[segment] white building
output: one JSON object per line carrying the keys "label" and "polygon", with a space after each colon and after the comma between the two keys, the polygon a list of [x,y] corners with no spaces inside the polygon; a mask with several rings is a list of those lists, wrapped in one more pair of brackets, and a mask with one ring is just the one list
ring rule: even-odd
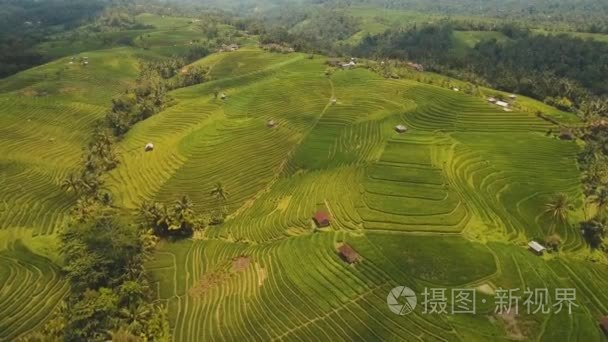
{"label": "white building", "polygon": [[407,131],[407,127],[401,124],[400,124],[396,126],[395,127],[395,131],[399,133],[405,133]]}
{"label": "white building", "polygon": [[495,104],[499,106],[504,108],[508,108],[509,107],[509,103],[502,101],[496,101]]}
{"label": "white building", "polygon": [[546,248],[539,243],[535,241],[530,241],[528,245],[529,249],[536,254],[540,256],[541,255],[546,251]]}

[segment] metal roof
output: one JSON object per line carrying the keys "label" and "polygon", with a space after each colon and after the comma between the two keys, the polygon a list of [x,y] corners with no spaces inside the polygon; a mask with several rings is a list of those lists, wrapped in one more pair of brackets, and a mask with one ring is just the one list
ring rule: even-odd
{"label": "metal roof", "polygon": [[541,252],[543,251],[547,249],[536,241],[530,241],[528,245],[530,248],[537,252]]}

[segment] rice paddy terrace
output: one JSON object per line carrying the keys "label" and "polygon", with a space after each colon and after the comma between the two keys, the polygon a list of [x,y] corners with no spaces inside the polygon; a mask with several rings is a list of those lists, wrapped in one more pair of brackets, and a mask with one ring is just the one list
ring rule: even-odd
{"label": "rice paddy terrace", "polygon": [[[36,327],[62,298],[68,288],[61,278],[58,267],[49,261],[56,258],[57,252],[52,250],[53,240],[48,241],[66,221],[77,197],[66,193],[61,187],[62,180],[79,167],[82,150],[91,135],[94,121],[103,116],[108,107],[108,99],[132,82],[138,73],[138,58],[145,58],[145,53],[125,48],[76,55],[75,60],[64,58],[5,79],[0,82],[0,156],[0,257],[0,340],[10,340]],[[32,245],[45,257],[32,254]],[[89,67],[79,61],[83,57],[88,57]]]}
{"label": "rice paddy terrace", "polygon": [[[159,298],[168,306],[175,341],[238,340],[405,340],[409,341],[502,340],[514,339],[587,341],[601,340],[597,319],[608,312],[608,268],[579,259],[587,248],[577,231],[554,227],[542,213],[547,199],[559,191],[580,199],[580,175],[575,162],[578,145],[545,134],[555,126],[527,112],[506,112],[476,97],[411,80],[387,80],[365,69],[343,70],[326,77],[324,58],[295,54],[272,54],[250,46],[235,52],[214,54],[195,63],[209,67],[213,81],[172,92],[177,104],[135,126],[119,144],[121,165],[107,175],[106,184],[119,206],[134,209],[147,199],[170,203],[183,194],[190,196],[198,212],[211,213],[219,204],[208,194],[219,180],[226,187],[228,218],[222,225],[212,226],[195,239],[162,243],[149,265]],[[75,201],[60,188],[61,180],[76,166],[93,121],[103,115],[113,94],[135,77],[142,51],[123,48],[89,53],[90,64],[87,69],[63,59],[0,81],[0,185],[0,340],[13,340],[41,324],[67,290],[54,257],[39,241],[53,238]],[[389,290],[402,284],[421,294],[424,288],[477,288],[477,315],[424,315],[420,308],[405,316],[393,314],[385,304]],[[572,288],[577,288],[577,307],[568,313],[526,314],[521,306],[518,317],[495,315],[494,294],[497,288]],[[526,243],[556,232],[562,236],[565,250],[558,256],[537,257],[525,249]],[[346,241],[361,257],[359,264],[347,265],[336,252],[336,246]],[[318,209],[330,213],[331,226],[315,230],[311,217]],[[212,96],[217,87],[228,96],[223,100]],[[402,123],[409,131],[399,135],[393,128]],[[145,153],[143,145],[154,142],[154,151]]]}

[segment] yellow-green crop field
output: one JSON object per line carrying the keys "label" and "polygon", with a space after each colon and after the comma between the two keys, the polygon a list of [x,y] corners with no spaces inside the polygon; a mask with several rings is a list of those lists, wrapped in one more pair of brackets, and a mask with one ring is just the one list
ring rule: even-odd
{"label": "yellow-green crop field", "polygon": [[[187,194],[199,213],[211,213],[217,204],[209,194],[219,180],[228,192],[226,221],[188,240],[161,243],[148,266],[159,299],[168,306],[173,338],[177,341],[312,341],[325,340],[454,341],[525,340],[548,341],[600,341],[597,319],[608,312],[608,267],[584,260],[589,251],[575,228],[556,228],[543,213],[548,199],[560,191],[582,200],[576,157],[579,145],[544,134],[555,126],[527,112],[506,112],[480,98],[408,79],[385,79],[364,68],[337,71],[328,77],[324,57],[293,53],[276,55],[248,45],[236,52],[213,54],[194,63],[209,67],[212,81],[174,91],[175,105],[136,125],[118,144],[121,164],[106,176],[105,183],[117,206],[134,210],[147,199],[169,203]],[[13,341],[43,324],[69,289],[60,272],[61,260],[51,246],[77,199],[60,188],[61,181],[77,167],[94,122],[105,114],[112,97],[135,80],[139,59],[158,58],[153,49],[117,48],[80,53],[91,61],[87,67],[63,58],[0,81],[0,341]],[[424,314],[420,306],[407,316],[395,315],[385,304],[390,289],[402,285],[420,294],[426,288],[475,288],[478,313],[448,315]],[[527,314],[522,306],[517,316],[495,314],[494,293],[497,289],[576,288],[578,306],[569,313]],[[563,251],[539,257],[526,250],[531,239],[543,240],[554,232],[563,237]],[[361,262],[349,266],[336,252],[336,246],[345,241],[361,255]],[[331,215],[330,228],[315,230],[311,217],[321,207]],[[186,37],[176,38],[162,30],[151,36],[159,47]],[[228,96],[224,101],[212,95],[217,87]],[[402,123],[409,131],[399,135],[393,128]],[[154,152],[144,152],[143,146],[154,142]],[[278,123],[273,129],[266,126],[269,119]]]}

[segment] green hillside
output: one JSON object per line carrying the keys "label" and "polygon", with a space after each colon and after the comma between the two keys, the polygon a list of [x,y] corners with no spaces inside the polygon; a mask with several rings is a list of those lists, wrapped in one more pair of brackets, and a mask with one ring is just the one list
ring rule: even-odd
{"label": "green hillside", "polygon": [[[530,114],[498,110],[478,98],[407,80],[385,80],[366,70],[339,71],[328,79],[323,74],[323,59],[268,54],[257,70],[251,70],[249,61],[259,59],[261,52],[243,51],[207,58],[218,81],[175,92],[181,104],[141,124],[124,141],[129,151],[149,140],[159,142],[159,151],[146,155],[141,148],[123,157],[133,161],[131,169],[126,163],[113,174],[117,193],[125,194],[126,206],[148,198],[166,199],[186,192],[202,210],[214,205],[205,198],[215,181],[222,181],[230,193],[229,203],[232,214],[223,226],[210,228],[203,239],[164,246],[150,267],[158,282],[159,295],[168,302],[177,340],[223,339],[309,339],[320,334],[330,339],[412,338],[457,340],[462,334],[477,340],[510,334],[486,316],[457,318],[449,322],[436,317],[415,316],[405,319],[383,310],[385,294],[398,283],[417,289],[425,285],[515,287],[537,282],[551,288],[568,285],[561,276],[520,278],[522,267],[538,268],[541,274],[552,274],[569,258],[539,259],[521,247],[531,238],[542,238],[554,230],[541,213],[549,195],[562,191],[580,199],[579,176],[574,159],[579,147],[544,135],[551,125]],[[541,338],[544,333],[538,329],[546,320],[588,326],[580,333],[597,339],[593,317],[603,309],[602,299],[593,304],[575,316],[521,317],[527,338]],[[335,254],[335,245],[345,240],[364,256],[362,263],[350,268]],[[330,230],[313,234],[310,217],[319,207],[328,209],[333,219]],[[560,229],[569,255],[582,250],[583,245],[578,233]],[[209,89],[219,83],[229,91],[226,101],[214,100]],[[411,130],[402,136],[394,132],[393,127],[402,122]],[[235,271],[234,260],[246,258],[247,269]],[[264,122],[277,119],[279,127],[269,130]]]}
{"label": "green hillside", "polygon": [[[561,192],[581,203],[581,175],[575,162],[581,146],[546,133],[560,127],[533,114],[536,108],[550,108],[531,99],[521,99],[522,107],[508,113],[482,98],[412,79],[388,79],[362,67],[325,74],[327,57],[297,53],[269,53],[251,43],[234,52],[214,53],[192,64],[209,67],[209,81],[170,92],[175,104],[136,125],[117,144],[121,164],[103,177],[118,209],[136,209],[146,200],[170,204],[185,194],[193,201],[195,212],[210,216],[221,204],[209,194],[219,181],[227,190],[227,220],[181,241],[162,240],[148,265],[158,299],[167,306],[174,341],[362,340],[421,341],[555,340],[600,341],[597,319],[608,312],[608,270],[603,262],[592,263],[584,259],[590,254],[576,227],[555,226],[545,212],[547,200]],[[138,19],[158,27],[145,33],[151,48],[127,47],[81,52],[0,80],[0,255],[0,341],[17,339],[43,325],[68,291],[68,283],[61,277],[59,253],[52,247],[77,198],[60,188],[63,180],[77,168],[96,121],[104,117],[112,98],[134,82],[140,60],[157,59],[177,51],[200,34],[186,19],[143,15]],[[445,315],[423,314],[420,307],[405,317],[391,313],[385,302],[391,288],[407,285],[420,295],[425,288],[476,288],[477,314]],[[494,294],[497,289],[577,288],[577,301],[573,313],[529,314],[522,308],[516,317],[495,313]],[[563,251],[538,257],[526,249],[529,240],[543,241],[556,232],[563,238]],[[361,262],[349,266],[335,251],[345,241],[361,256]],[[331,226],[316,230],[311,218],[318,209],[330,213]],[[482,38],[502,38],[459,31],[457,38],[469,47]],[[546,113],[565,123],[577,122],[573,116],[552,109]],[[395,125],[407,125],[407,133],[396,133]],[[226,95],[225,99],[214,97],[216,88]],[[143,150],[147,142],[155,144],[152,152]]]}

